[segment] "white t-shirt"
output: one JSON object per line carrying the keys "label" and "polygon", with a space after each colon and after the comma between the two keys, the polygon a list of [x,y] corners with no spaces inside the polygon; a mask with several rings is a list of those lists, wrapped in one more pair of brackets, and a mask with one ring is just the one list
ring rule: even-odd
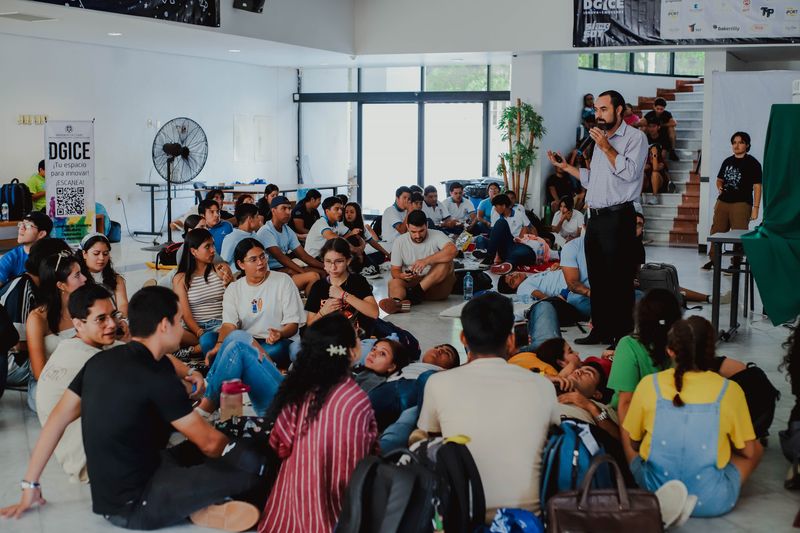
{"label": "white t-shirt", "polygon": [[381,222],[381,240],[391,245],[400,234],[396,229],[396,227],[404,222],[406,215],[406,211],[402,211],[397,208],[397,204],[394,203],[384,210]]}
{"label": "white t-shirt", "polygon": [[[37,415],[43,427],[50,414],[60,400],[67,388],[89,359],[101,350],[76,337],[61,341],[44,366],[37,384],[36,395]],[[73,482],[87,482],[89,478],[86,466],[86,458],[82,439],[81,418],[68,425],[55,450],[55,456]],[[102,349],[106,349],[124,344],[118,341]]]}
{"label": "white t-shirt", "polygon": [[[506,217],[511,233],[513,237],[518,237],[522,228],[531,224],[523,208],[518,204],[512,208],[512,212],[510,216]],[[491,214],[491,223],[493,227],[500,218],[499,212],[493,207]]]}
{"label": "white t-shirt", "polygon": [[[267,338],[270,328],[278,329],[290,323],[305,324],[305,316],[302,302],[297,288],[289,275],[280,272],[272,271],[264,282],[256,286],[250,285],[244,277],[232,283],[227,287],[223,299],[223,322],[233,324],[256,338]],[[295,334],[291,340],[299,340],[299,335]]]}
{"label": "white t-shirt", "polygon": [[312,225],[306,238],[305,249],[309,255],[316,258],[327,240],[323,235],[324,232],[329,230],[341,236],[348,232],[347,227],[340,223],[331,224],[324,215]]}
{"label": "white t-shirt", "polygon": [[431,220],[435,224],[433,225],[439,226],[443,220],[450,218],[450,216],[443,207],[441,203],[437,202],[436,206],[430,207],[427,203],[423,202],[422,210],[425,214],[427,218]]}
{"label": "white t-shirt", "polygon": [[[408,233],[401,235],[394,241],[391,254],[391,265],[403,269],[412,265],[417,261],[430,256],[440,251],[448,244],[453,244],[453,242],[449,237],[439,230],[428,229],[426,239],[421,243],[416,243],[411,239],[411,235]],[[431,267],[429,266],[423,270],[422,275],[426,275]]]}
{"label": "white t-shirt", "polygon": [[543,450],[550,425],[560,423],[559,410],[553,385],[544,377],[507,362],[500,358],[481,358],[454,369],[440,372],[430,377],[426,385],[418,425],[423,431],[439,433],[446,437],[462,434],[471,438],[467,445],[477,465],[485,492],[488,522],[492,519],[497,509],[502,507],[526,509],[539,514],[539,490]]}
{"label": "white t-shirt", "polygon": [[474,206],[469,198],[463,196],[461,203],[457,204],[453,201],[452,197],[448,197],[441,203],[447,213],[454,219],[463,222],[468,222],[470,219],[470,214],[475,212]]}
{"label": "white t-shirt", "polygon": [[[581,228],[584,224],[584,214],[577,210],[573,210],[572,216],[570,220],[564,222],[558,235],[565,239],[569,237],[576,237],[580,234]],[[561,220],[562,216],[562,212],[560,210],[555,213],[552,222],[552,227],[555,228]]]}

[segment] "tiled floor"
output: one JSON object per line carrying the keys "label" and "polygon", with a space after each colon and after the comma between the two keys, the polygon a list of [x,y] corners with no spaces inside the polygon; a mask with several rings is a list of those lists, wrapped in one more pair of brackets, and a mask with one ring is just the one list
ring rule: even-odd
{"label": "tiled floor", "polygon": [[[775,327],[760,314],[751,319],[743,320],[739,333],[731,342],[720,345],[719,352],[741,360],[757,362],[784,396],[777,409],[771,441],[761,465],[744,489],[739,503],[733,512],[721,519],[691,519],[679,532],[766,532],[775,533],[792,531],[791,524],[800,506],[800,494],[783,490],[783,480],[788,466],[780,451],[776,432],[785,427],[793,400],[788,384],[777,368],[783,353],[781,346],[789,331],[782,327]],[[49,503],[42,508],[29,513],[19,522],[0,520],[0,532],[74,532],[91,533],[116,529],[91,512],[89,487],[70,484],[56,462],[51,460],[41,480]],[[23,477],[28,457],[40,431],[38,419],[26,410],[23,393],[8,391],[0,401],[0,505],[15,503],[19,496],[18,482]],[[440,318],[438,312],[459,302],[455,296],[450,301],[420,306],[410,314],[397,316],[392,319],[399,325],[413,331],[424,347],[446,341],[460,347],[459,338],[460,326],[457,320]],[[711,275],[698,269],[705,259],[690,250],[648,247],[648,260],[674,263],[678,267],[682,286],[704,292],[711,292]],[[122,245],[114,245],[113,257],[120,270],[125,272],[130,293],[139,288],[144,280],[153,276],[153,272],[144,268],[143,261],[152,259],[152,253],[140,251],[142,244],[126,239]],[[386,280],[378,280],[375,284],[377,298],[386,294]],[[596,354],[602,347],[583,348],[583,356]],[[564,333],[570,341],[580,334],[575,327]],[[707,304],[702,311],[691,311],[710,318],[711,309]],[[722,306],[723,324],[727,324],[729,306]],[[173,527],[170,531],[188,531],[191,526]],[[730,287],[730,278],[723,278],[723,291]],[[757,300],[756,308],[761,311],[761,304]]]}

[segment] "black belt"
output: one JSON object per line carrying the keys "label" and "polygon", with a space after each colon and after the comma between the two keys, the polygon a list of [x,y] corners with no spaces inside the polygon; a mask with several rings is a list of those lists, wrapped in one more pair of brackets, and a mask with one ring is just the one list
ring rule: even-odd
{"label": "black belt", "polygon": [[621,211],[630,207],[634,207],[632,202],[626,202],[624,203],[610,206],[602,208],[589,208],[590,217],[592,217],[610,213],[613,212]]}

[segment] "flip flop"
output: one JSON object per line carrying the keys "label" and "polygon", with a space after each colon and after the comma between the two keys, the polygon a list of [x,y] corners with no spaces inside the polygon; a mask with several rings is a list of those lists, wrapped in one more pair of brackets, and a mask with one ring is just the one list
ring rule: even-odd
{"label": "flip flop", "polygon": [[408,300],[401,300],[394,298],[384,298],[379,303],[379,307],[384,311],[389,314],[402,313],[408,313],[411,309],[411,302]]}

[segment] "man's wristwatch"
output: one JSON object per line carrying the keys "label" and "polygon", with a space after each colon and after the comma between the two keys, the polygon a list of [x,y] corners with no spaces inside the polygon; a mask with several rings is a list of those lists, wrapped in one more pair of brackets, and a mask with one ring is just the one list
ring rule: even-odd
{"label": "man's wristwatch", "polygon": [[30,489],[40,489],[42,485],[38,482],[34,482],[28,481],[23,479],[22,481],[21,479],[20,486],[21,490]]}
{"label": "man's wristwatch", "polygon": [[599,414],[594,419],[597,424],[609,419],[609,415],[607,410],[604,408],[602,408]]}

